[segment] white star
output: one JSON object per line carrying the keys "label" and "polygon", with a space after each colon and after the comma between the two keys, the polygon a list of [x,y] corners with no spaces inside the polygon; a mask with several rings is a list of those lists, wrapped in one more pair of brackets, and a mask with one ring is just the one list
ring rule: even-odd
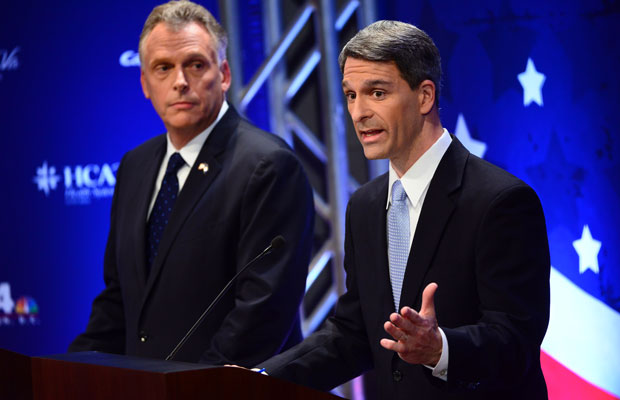
{"label": "white star", "polygon": [[471,137],[469,132],[463,115],[459,113],[455,130],[455,135],[464,146],[473,154],[481,158],[483,158],[486,151],[487,145],[483,142],[475,139]]}
{"label": "white star", "polygon": [[536,70],[534,63],[530,57],[528,60],[525,72],[518,74],[518,79],[522,86],[524,91],[524,99],[523,97],[524,106],[528,106],[532,101],[537,103],[539,106],[543,107],[542,87],[546,79],[546,76]]}
{"label": "white star", "polygon": [[587,269],[591,269],[594,273],[599,274],[599,268],[598,259],[597,257],[601,247],[601,241],[593,239],[588,225],[584,225],[581,239],[573,241],[573,245],[579,256],[579,271],[582,275]]}

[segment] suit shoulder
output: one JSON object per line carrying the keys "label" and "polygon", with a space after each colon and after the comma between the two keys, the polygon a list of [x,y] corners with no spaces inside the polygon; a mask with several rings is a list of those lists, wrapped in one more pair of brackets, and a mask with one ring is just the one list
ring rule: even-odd
{"label": "suit shoulder", "polygon": [[131,163],[136,162],[140,163],[146,157],[151,157],[159,151],[163,149],[165,152],[166,140],[166,134],[161,134],[151,138],[134,148],[125,153],[122,160],[123,163]]}
{"label": "suit shoulder", "polygon": [[529,187],[524,181],[507,171],[498,166],[491,163],[470,153],[467,166],[464,172],[464,177],[466,182],[473,180],[478,181],[478,190],[500,191],[507,188],[520,186]]}
{"label": "suit shoulder", "polygon": [[479,203],[486,203],[491,204],[504,198],[512,197],[516,196],[520,198],[526,198],[534,201],[540,203],[538,196],[534,190],[529,185],[519,178],[507,171],[487,161],[470,154],[466,167],[464,171],[463,182],[464,193],[469,193],[466,198],[470,198],[472,202]]}
{"label": "suit shoulder", "polygon": [[236,130],[233,141],[229,145],[231,159],[233,164],[237,166],[240,173],[243,168],[253,172],[256,167],[267,167],[272,166],[277,169],[291,172],[294,170],[303,170],[302,164],[298,157],[285,141],[276,135],[265,131],[242,119]]}
{"label": "suit shoulder", "polygon": [[242,151],[263,155],[270,153],[284,151],[282,152],[293,154],[292,150],[289,146],[283,139],[276,135],[263,130],[245,120],[241,120],[237,128],[237,147]]}
{"label": "suit shoulder", "polygon": [[363,203],[375,199],[378,197],[385,197],[387,200],[388,173],[384,173],[359,187],[355,192],[351,195],[350,200],[351,203]]}

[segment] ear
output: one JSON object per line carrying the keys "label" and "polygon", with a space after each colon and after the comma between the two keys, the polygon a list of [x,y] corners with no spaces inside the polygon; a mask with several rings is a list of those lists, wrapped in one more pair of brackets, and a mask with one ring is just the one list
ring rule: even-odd
{"label": "ear", "polygon": [[425,80],[420,83],[419,88],[419,94],[420,114],[424,115],[428,114],[433,108],[435,104],[435,97],[436,91],[435,84],[430,80]]}
{"label": "ear", "polygon": [[222,92],[226,93],[230,87],[231,83],[231,73],[229,65],[227,61],[228,60],[223,60],[220,65],[221,83]]}
{"label": "ear", "polygon": [[150,94],[148,88],[148,84],[147,86],[145,74],[143,69],[141,69],[140,80],[142,88],[145,98],[150,99]]}

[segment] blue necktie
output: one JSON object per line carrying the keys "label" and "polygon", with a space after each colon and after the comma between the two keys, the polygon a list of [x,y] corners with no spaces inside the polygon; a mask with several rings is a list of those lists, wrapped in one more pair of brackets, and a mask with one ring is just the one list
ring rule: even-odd
{"label": "blue necktie", "polygon": [[148,272],[152,264],[157,255],[160,241],[165,227],[167,225],[169,217],[179,192],[179,185],[177,175],[177,171],[186,163],[177,151],[176,152],[170,156],[165,174],[148,222],[148,241],[147,246],[148,264]]}
{"label": "blue necktie", "polygon": [[388,254],[390,278],[392,288],[395,308],[398,313],[403,280],[405,273],[409,252],[409,212],[407,202],[407,196],[400,180],[396,180],[392,187],[392,195],[391,204],[388,213]]}

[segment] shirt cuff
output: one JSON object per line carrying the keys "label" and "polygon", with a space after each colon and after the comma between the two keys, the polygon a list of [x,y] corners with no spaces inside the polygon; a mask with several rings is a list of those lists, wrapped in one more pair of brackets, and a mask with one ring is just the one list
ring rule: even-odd
{"label": "shirt cuff", "polygon": [[268,375],[268,374],[265,369],[266,368],[252,368],[251,371],[256,372],[257,372],[264,375]]}
{"label": "shirt cuff", "polygon": [[435,367],[424,365],[428,368],[432,370],[432,375],[444,381],[447,381],[448,375],[448,369],[449,349],[448,342],[444,332],[440,327],[438,329],[441,335],[442,341],[442,352],[439,361]]}

